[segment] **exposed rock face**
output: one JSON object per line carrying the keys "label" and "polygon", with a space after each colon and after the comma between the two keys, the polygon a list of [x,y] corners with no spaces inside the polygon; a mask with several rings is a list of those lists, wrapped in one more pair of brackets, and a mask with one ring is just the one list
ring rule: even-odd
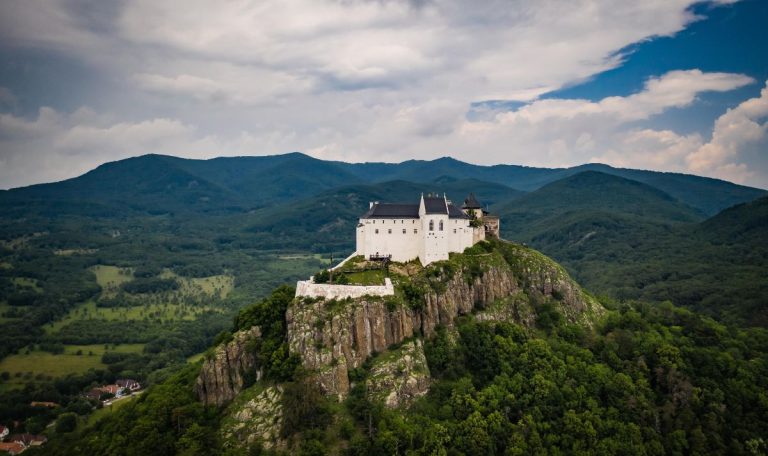
{"label": "exposed rock face", "polygon": [[262,374],[261,369],[257,366],[255,357],[249,349],[249,344],[261,336],[259,327],[255,326],[247,330],[236,332],[231,341],[216,348],[213,356],[205,360],[195,385],[195,391],[199,399],[207,405],[223,406],[235,398],[246,385],[246,378],[251,375],[254,380],[259,380]]}
{"label": "exposed rock face", "polygon": [[426,293],[424,309],[414,310],[406,306],[387,304],[386,298],[369,296],[341,301],[308,301],[297,298],[286,313],[289,349],[300,356],[305,367],[315,371],[318,383],[325,392],[343,399],[350,389],[348,370],[360,367],[369,356],[387,350],[389,346],[412,336],[431,337],[439,325],[452,327],[456,317],[476,311],[481,320],[512,321],[532,327],[537,319],[530,296],[556,300],[568,321],[589,323],[591,314],[599,312],[602,308],[581,290],[557,263],[533,250],[510,244],[508,253],[515,261],[504,261],[498,253],[488,254],[489,260],[481,274],[469,276],[462,270],[455,271],[449,279],[441,281],[445,285]]}
{"label": "exposed rock face", "polygon": [[581,288],[573,281],[565,270],[556,262],[537,251],[513,244],[508,244],[506,247],[515,253],[509,257],[516,276],[521,277],[521,283],[526,292],[554,298],[561,303],[559,307],[567,320],[591,326],[594,315],[604,312],[603,307],[593,298],[585,294]]}
{"label": "exposed rock face", "polygon": [[380,356],[376,361],[371,369],[367,384],[368,393],[372,399],[382,401],[388,408],[396,408],[410,405],[414,400],[428,392],[430,381],[430,375],[421,339],[416,340],[405,343],[399,348]]}
{"label": "exposed rock face", "polygon": [[446,283],[445,290],[441,293],[433,292],[429,293],[425,296],[426,305],[422,313],[422,325],[421,329],[424,335],[428,337],[433,334],[437,326],[442,325],[450,327],[457,316],[470,313],[476,308],[481,309],[493,302],[506,297],[518,289],[517,280],[508,268],[496,267],[491,267],[481,276],[477,277],[469,283],[461,272],[457,273]]}
{"label": "exposed rock face", "polygon": [[263,389],[255,385],[252,390],[248,390],[232,404],[222,422],[221,433],[225,448],[247,448],[257,444],[266,449],[285,446],[285,442],[280,437],[280,431],[282,426],[283,414],[281,402],[283,389],[279,386],[271,386]]}
{"label": "exposed rock face", "polygon": [[508,295],[517,289],[517,283],[510,270],[499,268],[489,268],[483,275],[468,283],[463,274],[458,272],[447,283],[443,292],[431,292],[426,295],[426,304],[423,310],[417,311],[401,306],[390,310],[383,299],[374,297],[343,301],[330,306],[324,301],[308,303],[298,300],[287,310],[288,340],[291,352],[299,354],[305,367],[316,371],[320,387],[329,394],[336,394],[342,400],[350,389],[347,371],[361,366],[366,359],[373,354],[384,351],[391,345],[415,335],[431,336],[438,325],[452,326],[455,317],[471,312],[476,306],[481,308],[487,304]]}

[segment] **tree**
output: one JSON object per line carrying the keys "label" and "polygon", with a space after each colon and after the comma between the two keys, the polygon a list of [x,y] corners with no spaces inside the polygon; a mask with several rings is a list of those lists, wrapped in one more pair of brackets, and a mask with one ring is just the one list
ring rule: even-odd
{"label": "tree", "polygon": [[56,432],[61,433],[66,433],[71,432],[75,430],[77,426],[77,414],[72,412],[67,412],[61,414],[58,419],[56,425]]}

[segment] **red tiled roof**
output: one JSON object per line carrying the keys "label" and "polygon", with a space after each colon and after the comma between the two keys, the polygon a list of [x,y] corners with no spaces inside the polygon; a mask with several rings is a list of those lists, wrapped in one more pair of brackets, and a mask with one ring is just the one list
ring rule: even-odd
{"label": "red tiled roof", "polygon": [[23,444],[16,442],[0,442],[0,451],[4,451],[10,453],[11,455],[15,455],[22,452],[27,448]]}

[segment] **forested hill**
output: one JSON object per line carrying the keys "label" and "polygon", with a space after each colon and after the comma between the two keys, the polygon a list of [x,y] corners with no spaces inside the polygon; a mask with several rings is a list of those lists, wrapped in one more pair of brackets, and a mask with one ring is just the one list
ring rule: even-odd
{"label": "forested hill", "polygon": [[768,201],[766,197],[732,207],[705,221],[700,212],[673,199],[668,195],[641,183],[597,172],[585,172],[551,184],[497,208],[502,218],[502,234],[507,238],[530,244],[558,260],[592,291],[623,299],[642,299],[657,302],[667,300],[740,324],[768,325],[768,279],[765,274],[768,267]]}
{"label": "forested hill", "polygon": [[503,231],[517,237],[530,238],[562,225],[566,220],[587,218],[605,214],[636,217],[643,222],[697,222],[706,218],[702,212],[676,200],[666,193],[643,183],[596,171],[585,171],[549,184],[516,200],[495,206],[494,209],[504,220]]}
{"label": "forested hill", "polygon": [[340,186],[401,180],[423,183],[445,178],[472,179],[503,185],[521,191],[533,191],[547,184],[585,171],[594,170],[623,177],[647,184],[708,215],[712,215],[732,205],[753,200],[766,191],[714,179],[681,174],[613,168],[605,165],[592,164],[560,169],[536,168],[511,165],[479,166],[448,158],[425,161],[412,160],[394,164],[378,163],[346,163],[319,160],[300,153],[250,157],[230,157],[205,160],[194,160],[158,155],[147,155],[105,164],[80,177],[56,183],[36,185],[0,192],[0,208],[21,215],[20,208],[34,204],[41,210],[57,213],[77,211],[72,205],[76,202],[82,212],[98,215],[119,209],[153,213],[195,211],[225,213],[243,211],[309,197]]}
{"label": "forested hill", "polygon": [[[529,248],[505,242],[483,242],[430,266],[393,264],[389,270],[397,291],[393,296],[334,299],[294,297],[294,289],[285,286],[243,310],[203,358],[93,424],[54,434],[46,449],[56,455],[289,455],[377,455],[676,454],[749,455],[766,453],[768,365],[768,330],[728,327],[693,312],[665,304],[599,302],[573,282],[556,263]],[[365,261],[361,257],[340,271],[343,277],[353,277]]]}

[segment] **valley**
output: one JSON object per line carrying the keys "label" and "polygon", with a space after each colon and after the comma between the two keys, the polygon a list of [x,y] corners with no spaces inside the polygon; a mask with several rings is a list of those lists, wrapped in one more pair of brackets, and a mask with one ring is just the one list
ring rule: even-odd
{"label": "valley", "polygon": [[[720,334],[725,323],[735,338],[756,337],[751,353],[761,353],[762,329],[735,329],[767,326],[768,264],[768,199],[763,191],[703,178],[591,166],[557,171],[516,167],[478,167],[447,159],[391,165],[324,162],[295,153],[284,156],[198,161],[151,155],[109,164],[71,181],[1,192],[0,246],[0,403],[7,419],[21,416],[33,430],[52,415],[22,405],[34,400],[53,400],[66,407],[79,407],[84,390],[122,378],[135,378],[150,387],[149,399],[163,391],[191,407],[195,396],[167,391],[176,382],[186,389],[215,346],[243,327],[244,310],[278,302],[272,291],[282,284],[294,285],[353,251],[355,225],[372,201],[408,201],[425,191],[459,201],[472,190],[489,211],[501,217],[502,237],[550,255],[610,313],[655,315],[661,325],[693,325]],[[556,353],[564,344],[577,344],[567,350],[602,351],[590,338],[620,337],[602,325],[588,330],[574,328],[567,312],[538,301],[526,311],[527,295],[517,293],[488,304],[487,309],[472,313],[476,322],[457,319],[458,334],[496,331],[485,325],[488,319],[511,318],[535,340],[544,340]],[[449,389],[476,368],[467,352],[442,347],[438,356],[434,344],[446,344],[439,327],[434,337],[422,340],[430,372]],[[259,359],[271,359],[265,372],[269,382],[297,382],[297,362],[279,342],[286,329],[274,328],[261,344]],[[419,293],[405,284],[412,267],[394,265],[392,270],[340,271],[351,284],[381,284],[385,276],[392,277],[402,296],[418,300]],[[333,429],[352,426],[370,416],[390,427],[392,417],[374,408],[359,416],[360,392],[351,387],[346,407],[330,403],[322,406],[344,418]],[[385,352],[349,376],[386,375],[412,347],[405,338],[406,351]],[[147,406],[142,399],[97,414],[108,422]],[[429,398],[415,404],[423,421],[443,416],[427,408],[442,392],[438,385]],[[264,398],[274,393],[268,382],[244,397]],[[493,375],[477,373],[471,381],[478,387],[492,383]],[[717,320],[703,320],[674,306],[687,307]],[[78,429],[87,429],[96,419],[82,416]],[[278,324],[285,316],[263,309]],[[626,368],[611,361],[611,368],[623,373]],[[344,303],[334,303],[333,312],[344,310]],[[328,174],[316,180],[317,169]],[[460,261],[454,268],[470,267]]]}

